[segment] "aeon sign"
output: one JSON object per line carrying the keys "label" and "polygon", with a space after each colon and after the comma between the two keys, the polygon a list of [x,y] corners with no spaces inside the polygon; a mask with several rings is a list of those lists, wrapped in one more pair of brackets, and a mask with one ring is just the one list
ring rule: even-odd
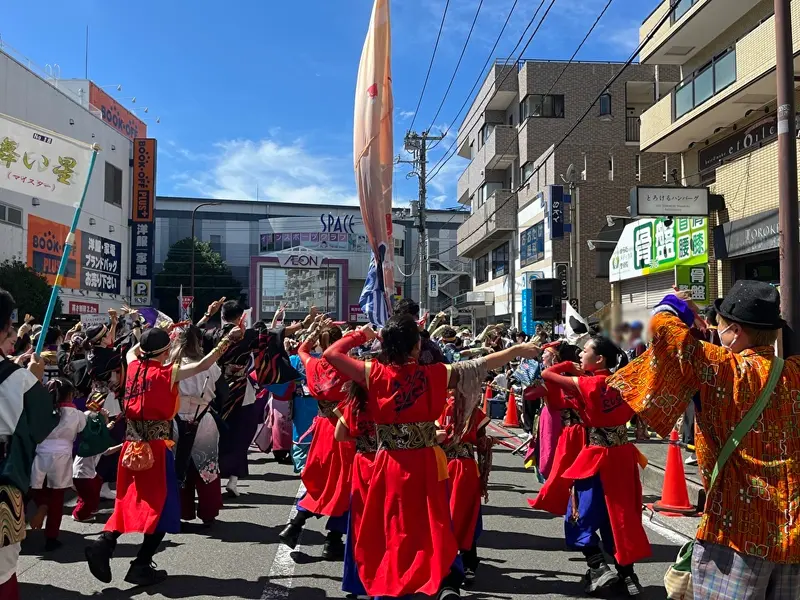
{"label": "aeon sign", "polygon": [[325,256],[321,254],[303,249],[297,249],[278,253],[277,255],[281,267],[285,268],[304,269],[318,269],[323,268],[324,264]]}

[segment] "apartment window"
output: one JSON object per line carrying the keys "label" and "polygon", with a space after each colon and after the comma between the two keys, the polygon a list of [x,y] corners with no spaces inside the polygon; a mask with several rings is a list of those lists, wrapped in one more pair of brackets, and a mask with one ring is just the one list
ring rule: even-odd
{"label": "apartment window", "polygon": [[489,254],[486,254],[475,260],[475,276],[476,286],[485,283],[489,280]]}
{"label": "apartment window", "polygon": [[394,256],[404,256],[404,240],[400,239],[394,238]]}
{"label": "apartment window", "polygon": [[531,178],[534,173],[534,165],[532,161],[527,161],[521,168],[521,183],[523,184],[530,183],[529,178]]}
{"label": "apartment window", "polygon": [[610,93],[606,92],[600,96],[599,103],[599,112],[600,116],[609,116],[612,114],[611,101],[611,97]]}
{"label": "apartment window", "polygon": [[736,54],[735,47],[731,47],[719,54],[676,87],[673,97],[674,119],[680,118],[736,81]]}
{"label": "apartment window", "polygon": [[509,264],[510,246],[509,242],[504,243],[504,244],[492,251],[493,274],[493,278],[501,277],[509,273]]}
{"label": "apartment window", "polygon": [[107,161],[105,164],[105,183],[104,198],[105,202],[118,207],[122,207],[122,171]]}
{"label": "apartment window", "polygon": [[671,18],[673,24],[686,14],[697,1],[698,0],[672,0],[672,4],[673,10]]}
{"label": "apartment window", "polygon": [[641,181],[641,155],[637,154],[635,157],[635,161],[634,168],[635,178],[637,181]]}
{"label": "apartment window", "polygon": [[608,158],[608,177],[609,181],[614,181],[614,159],[613,155],[610,154]]}
{"label": "apartment window", "polygon": [[564,95],[559,95],[529,94],[520,104],[520,122],[530,118],[564,118]]}
{"label": "apartment window", "polygon": [[495,124],[485,123],[481,128],[479,132],[478,139],[478,147],[479,149],[484,145],[491,135],[495,128]]}
{"label": "apartment window", "polygon": [[0,204],[0,221],[9,224],[22,227],[22,211],[18,208],[8,205]]}

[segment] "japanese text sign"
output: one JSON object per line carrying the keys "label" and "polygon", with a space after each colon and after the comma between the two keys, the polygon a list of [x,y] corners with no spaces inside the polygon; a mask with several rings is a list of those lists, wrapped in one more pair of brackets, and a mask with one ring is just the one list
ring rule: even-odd
{"label": "japanese text sign", "polygon": [[550,235],[551,239],[559,239],[563,238],[564,232],[564,213],[563,190],[562,186],[553,185],[549,187],[549,193],[548,214],[550,229]]}
{"label": "japanese text sign", "polygon": [[609,277],[611,282],[624,280],[649,274],[670,271],[677,265],[692,266],[708,264],[708,227],[706,218],[677,218],[672,220],[658,219],[641,219],[625,226],[610,260],[609,269]]}
{"label": "japanese text sign", "polygon": [[708,289],[708,264],[691,266],[681,265],[675,266],[675,284],[678,289],[682,291],[690,291],[692,296],[692,300],[701,305],[707,304],[709,300]]}
{"label": "japanese text sign", "polygon": [[121,258],[122,248],[121,243],[95,235],[83,232],[81,240],[81,288],[90,291],[114,294],[120,294],[121,284]]}
{"label": "japanese text sign", "polygon": [[97,325],[109,325],[109,317],[105,314],[101,314],[83,313],[80,317],[81,324],[85,329]]}
{"label": "japanese text sign", "polygon": [[148,223],[154,221],[154,212],[156,176],[156,139],[136,138],[134,142],[134,163],[132,199],[132,221],[136,223]]}
{"label": "japanese text sign", "polygon": [[126,109],[94,83],[89,82],[89,103],[100,112],[102,120],[127,137],[132,140],[146,136],[146,124]]}
{"label": "japanese text sign", "polygon": [[29,196],[76,207],[81,199],[87,180],[93,150],[87,145],[45,130],[40,130],[0,113],[0,187]]}
{"label": "japanese text sign", "polygon": [[668,187],[664,186],[656,187],[645,187],[641,186],[631,189],[631,214],[635,217],[659,217],[663,216],[684,217],[704,217],[709,215],[709,193],[708,188]]}
{"label": "japanese text sign", "polygon": [[[130,270],[132,293],[131,305],[140,306],[148,306],[150,302],[150,295],[152,284],[153,271],[154,237],[155,223],[133,223],[131,227],[131,263]],[[137,286],[140,291],[146,293],[136,293]]]}
{"label": "japanese text sign", "polygon": [[565,299],[569,297],[569,263],[565,262],[556,262],[553,267],[554,269],[555,278],[560,281],[561,287],[561,297]]}
{"label": "japanese text sign", "polygon": [[95,303],[76,301],[70,301],[68,305],[68,313],[75,315],[95,315],[99,314],[99,304]]}

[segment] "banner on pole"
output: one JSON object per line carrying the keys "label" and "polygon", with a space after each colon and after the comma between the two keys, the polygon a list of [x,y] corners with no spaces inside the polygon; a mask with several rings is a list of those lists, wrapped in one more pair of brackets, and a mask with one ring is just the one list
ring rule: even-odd
{"label": "banner on pole", "polygon": [[7,116],[0,113],[0,188],[70,206],[77,206],[80,202],[87,180],[93,151],[91,146]]}

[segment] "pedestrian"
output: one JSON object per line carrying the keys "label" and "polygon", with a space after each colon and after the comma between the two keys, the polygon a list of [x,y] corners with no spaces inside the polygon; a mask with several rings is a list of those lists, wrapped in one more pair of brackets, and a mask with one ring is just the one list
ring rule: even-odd
{"label": "pedestrian", "polygon": [[[584,578],[584,588],[587,593],[594,593],[621,580],[629,596],[638,596],[642,590],[633,565],[651,555],[651,548],[642,524],[642,489],[638,467],[645,464],[639,451],[628,439],[626,425],[633,413],[616,390],[607,386],[606,381],[612,370],[627,363],[625,353],[609,339],[601,336],[593,336],[585,345],[580,357],[580,363],[562,362],[543,372],[542,376],[548,386],[560,389],[566,403],[577,411],[587,431],[587,443],[561,478],[572,483],[572,492],[565,516],[565,532],[568,546],[582,550],[589,567]],[[603,550],[615,557],[616,574],[607,565]],[[602,537],[603,549],[599,546]]]}
{"label": "pedestrian", "polygon": [[[221,486],[219,472],[219,433],[214,416],[211,412],[211,404],[215,397],[216,384],[221,375],[221,368],[215,363],[206,370],[184,379],[179,384],[180,407],[176,419],[179,435],[176,456],[176,471],[180,486],[181,518],[184,522],[199,518],[206,528],[213,525],[222,507]],[[202,360],[202,332],[197,326],[190,324],[182,329],[173,343],[171,363],[184,366]]]}
{"label": "pedestrian", "polygon": [[[800,495],[798,397],[800,386],[800,357],[787,358],[773,394],[751,431],[737,437],[738,446],[721,468],[713,486],[707,490],[707,502],[692,554],[691,570],[695,599],[733,599],[741,600],[797,598],[800,587],[800,519],[798,513]],[[700,471],[707,474],[717,471],[722,447],[758,399],[776,362],[774,342],[785,323],[780,314],[780,295],[776,288],[764,282],[739,280],[725,297],[715,302],[721,347],[695,339],[690,330],[699,312],[687,293],[668,294],[655,309],[651,322],[651,347],[639,358],[609,379],[609,386],[619,390],[624,400],[658,433],[666,438],[694,395],[699,392],[695,439]]]}
{"label": "pedestrian", "polygon": [[126,439],[119,464],[118,492],[114,510],[101,537],[86,548],[85,553],[91,573],[103,583],[112,581],[111,560],[119,537],[126,533],[144,533],[144,540],[124,580],[135,585],[150,585],[165,580],[166,571],[154,569],[153,557],[166,533],[178,533],[180,529],[180,506],[173,451],[173,420],[179,408],[179,383],[209,369],[230,346],[241,338],[242,330],[237,327],[230,330],[217,346],[199,362],[179,365],[168,362],[171,345],[170,334],[159,328],[149,329],[142,334],[140,344],[129,351],[126,358],[128,366],[123,407],[126,419]]}
{"label": "pedestrian", "polygon": [[[26,537],[24,497],[30,487],[32,466],[37,445],[45,440],[59,422],[59,414],[54,409],[52,396],[41,383],[45,364],[33,353],[26,369],[21,367],[0,351],[0,394],[5,416],[0,421],[0,532],[0,597],[4,600],[19,600],[19,588],[16,573],[22,540]],[[15,306],[13,297],[6,290],[0,289],[0,348],[13,332],[12,316]]]}
{"label": "pedestrian", "polygon": [[376,424],[379,446],[366,498],[360,532],[355,541],[354,554],[360,576],[368,595],[396,597],[418,593],[438,596],[439,600],[458,597],[463,571],[457,561],[458,543],[452,528],[447,496],[447,465],[444,453],[437,443],[435,421],[441,414],[447,401],[447,390],[452,372],[458,372],[459,398],[454,421],[456,432],[465,426],[465,419],[480,400],[479,382],[489,368],[499,368],[518,356],[538,356],[539,350],[534,346],[521,345],[479,360],[448,364],[419,365],[420,335],[416,321],[409,315],[394,315],[381,331],[382,353],[378,360],[362,362],[349,356],[349,351],[375,339],[375,333],[370,326],[350,334],[328,348],[323,355],[342,374],[368,389],[367,407]]}
{"label": "pedestrian", "polygon": [[309,518],[327,516],[327,535],[322,555],[325,560],[340,560],[344,558],[345,546],[342,538],[347,531],[348,510],[351,498],[351,482],[356,448],[354,442],[336,442],[335,431],[338,418],[335,411],[339,405],[348,400],[347,386],[348,380],[316,353],[317,345],[323,351],[343,337],[341,329],[329,321],[325,324],[317,323],[298,350],[299,355],[304,364],[307,384],[310,394],[317,400],[319,412],[313,423],[312,439],[307,460],[301,476],[306,492],[297,502],[297,513],[279,535],[282,542],[291,548],[296,547],[303,528]]}

